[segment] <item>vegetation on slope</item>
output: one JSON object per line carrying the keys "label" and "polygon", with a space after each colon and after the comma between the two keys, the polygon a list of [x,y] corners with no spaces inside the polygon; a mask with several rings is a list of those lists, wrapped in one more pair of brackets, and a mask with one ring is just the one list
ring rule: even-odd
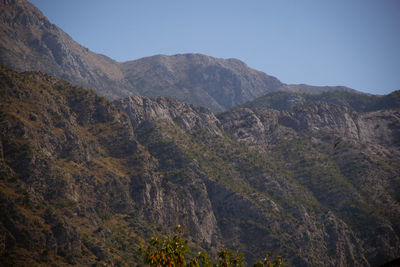
{"label": "vegetation on slope", "polygon": [[346,91],[328,91],[318,94],[306,94],[290,92],[272,92],[241,105],[241,107],[254,108],[264,108],[280,110],[288,110],[296,106],[300,106],[308,103],[317,102],[323,102],[333,104],[350,108],[360,112],[367,112],[388,109],[396,109],[400,108],[400,91],[395,91],[387,95],[377,95],[363,94],[358,92]]}

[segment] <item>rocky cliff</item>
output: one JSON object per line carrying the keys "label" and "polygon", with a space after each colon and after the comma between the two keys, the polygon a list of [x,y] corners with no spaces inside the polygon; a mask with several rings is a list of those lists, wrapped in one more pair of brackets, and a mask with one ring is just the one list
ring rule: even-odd
{"label": "rocky cliff", "polygon": [[191,243],[198,249],[214,252],[223,245],[244,252],[248,263],[260,257],[267,251],[274,251],[282,255],[290,266],[374,266],[399,256],[399,186],[399,110],[379,110],[371,112],[360,112],[328,103],[307,104],[288,111],[240,108],[216,116],[207,109],[194,107],[172,98],[131,97],[112,103],[92,92],[51,76],[35,72],[19,73],[2,67],[0,80],[1,92],[1,168],[0,191],[1,202],[0,231],[1,241],[0,260],[4,265],[22,266],[40,264],[72,265],[91,265],[97,263],[120,265],[139,263],[136,246],[144,239],[155,232],[164,232],[177,224],[185,225]]}
{"label": "rocky cliff", "polygon": [[[398,255],[399,236],[397,231],[400,211],[397,192],[400,180],[398,158],[399,158],[400,114],[398,109],[367,112],[359,112],[342,106],[318,102],[295,107],[287,111],[242,108],[233,110],[218,116],[223,128],[242,143],[257,151],[264,151],[285,163],[285,168],[299,184],[307,188],[306,192],[314,197],[322,206],[340,217],[357,237],[365,250],[363,254],[371,265],[376,265],[383,261],[383,254],[389,253],[393,259]],[[390,238],[383,242],[379,233],[381,229],[386,229]],[[377,243],[381,244],[378,249]]]}

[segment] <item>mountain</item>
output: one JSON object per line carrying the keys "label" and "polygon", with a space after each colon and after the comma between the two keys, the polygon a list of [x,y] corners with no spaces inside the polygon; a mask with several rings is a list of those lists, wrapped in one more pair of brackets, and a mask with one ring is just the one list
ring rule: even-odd
{"label": "mountain", "polygon": [[274,77],[248,67],[245,63],[237,59],[221,59],[199,54],[180,54],[172,56],[159,55],[126,62],[121,64],[121,68],[132,87],[136,89],[140,95],[150,97],[161,96],[165,96],[177,98],[187,103],[210,108],[214,112],[219,112],[230,109],[246,102],[257,98],[269,93],[281,92],[296,93],[305,93],[313,95],[334,91],[352,93],[358,95],[362,93],[350,88],[342,86],[328,86],[288,85],[283,83]]}
{"label": "mountain", "polygon": [[36,70],[63,78],[75,84],[89,88],[112,100],[123,98],[128,96],[139,95],[152,97],[157,96],[175,97],[189,103],[210,108],[214,112],[221,112],[271,92],[281,91],[296,92],[318,93],[334,90],[355,91],[346,87],[319,87],[304,85],[287,85],[281,82],[276,78],[259,71],[250,68],[244,63],[236,59],[223,59],[197,54],[189,54],[169,56],[159,55],[121,63],[115,61],[103,55],[97,54],[78,44],[67,34],[55,25],[50,23],[37,8],[25,0],[1,0],[0,5],[0,64],[7,66],[20,71]]}
{"label": "mountain", "polygon": [[165,56],[160,55],[122,63],[122,69],[129,82],[143,95],[152,97],[157,96],[170,96],[178,98],[188,103],[194,104],[198,106],[205,106],[214,111],[222,111],[233,107],[271,91],[286,90],[285,85],[276,78],[250,68],[241,61],[234,59],[219,59],[199,54],[183,54],[185,55]]}
{"label": "mountain", "polygon": [[179,223],[187,228],[186,235],[195,248],[213,253],[223,246],[244,252],[247,263],[261,258],[266,251],[273,251],[282,255],[289,266],[376,266],[400,256],[400,160],[400,109],[390,109],[361,112],[330,103],[310,103],[285,111],[257,108],[238,108],[216,115],[206,108],[199,108],[176,99],[162,97],[152,98],[136,96],[111,102],[95,93],[52,76],[37,72],[19,73],[1,66],[0,157],[0,262],[4,265],[20,266],[35,265],[81,265],[106,264],[120,266],[137,264],[140,260],[136,250],[137,245],[150,235],[167,231]]}

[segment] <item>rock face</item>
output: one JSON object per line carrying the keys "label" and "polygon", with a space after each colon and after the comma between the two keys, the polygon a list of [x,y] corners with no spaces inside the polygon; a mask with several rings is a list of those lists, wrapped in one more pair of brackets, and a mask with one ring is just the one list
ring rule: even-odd
{"label": "rock face", "polygon": [[153,99],[146,97],[134,96],[136,97],[130,97],[114,102],[119,106],[128,114],[133,125],[137,127],[148,121],[157,121],[169,124],[175,124],[180,127],[181,127],[186,131],[191,133],[197,130],[202,129],[213,135],[220,135],[222,134],[219,128],[220,124],[218,120],[213,113],[211,113],[209,109],[193,106],[173,98],[158,97]]}
{"label": "rock face", "polygon": [[223,111],[261,96],[267,93],[279,91],[316,93],[333,90],[352,91],[345,87],[314,87],[306,85],[287,85],[281,82],[276,78],[250,68],[244,63],[236,59],[220,59],[198,54],[189,54],[170,56],[159,55],[121,63],[115,61],[103,55],[97,54],[80,45],[58,27],[48,21],[37,8],[25,0],[2,0],[0,4],[0,63],[7,66],[20,71],[28,71],[33,70],[40,71],[63,78],[75,84],[87,87],[112,100],[137,95],[152,97],[159,96],[164,96],[177,98],[194,105],[208,107],[214,112]]}
{"label": "rock face", "polygon": [[153,99],[135,96],[112,103],[90,91],[72,85],[57,78],[36,72],[17,73],[2,66],[1,71],[0,142],[0,262],[5,265],[22,266],[40,264],[73,265],[109,264],[113,265],[136,264],[140,261],[135,248],[143,239],[156,232],[166,232],[177,224],[185,225],[189,239],[196,247],[213,253],[223,245],[231,249],[243,251],[249,264],[269,250],[281,254],[290,266],[375,266],[400,256],[399,145],[400,113],[398,109],[363,112],[333,104],[317,102],[282,111],[256,108],[240,108],[214,116],[209,109],[195,107],[175,99],[161,97]]}
{"label": "rock face", "polygon": [[[400,166],[397,161],[399,157],[400,115],[399,110],[382,110],[370,112],[357,112],[346,107],[326,103],[316,102],[293,108],[287,111],[240,108],[218,115],[224,129],[240,142],[255,150],[273,154],[276,158],[286,162],[285,170],[292,172],[296,181],[307,188],[317,201],[344,221],[344,225],[350,228],[343,231],[353,236],[340,237],[344,242],[363,244],[362,254],[372,266],[384,261],[382,251],[390,254],[389,258],[396,258],[399,252],[396,248],[399,243],[398,224],[400,209],[397,190],[400,179],[398,174]],[[387,230],[390,237],[381,244],[386,248],[377,248],[375,244],[381,237],[370,233],[380,232],[380,228]],[[333,250],[348,259],[343,248],[353,246],[342,244]],[[339,262],[335,264],[349,265],[349,262]],[[369,255],[372,246],[377,250]],[[357,242],[352,238],[361,238]],[[325,217],[324,226],[328,222]],[[392,210],[387,214],[385,210]]]}
{"label": "rock face", "polygon": [[[263,154],[251,155],[250,151],[242,150],[234,140],[243,141],[239,138],[232,140],[226,139],[226,124],[233,123],[243,130],[249,129],[254,138],[248,142],[258,146],[257,140],[263,136],[254,129],[263,125],[257,114],[246,116],[242,120],[238,118],[225,118],[222,114],[218,119],[207,110],[197,110],[177,100],[159,98],[153,99],[135,97],[115,102],[129,115],[137,133],[149,134],[149,120],[153,130],[159,131],[159,136],[170,141],[168,152],[173,162],[168,163],[163,160],[163,145],[139,134],[139,140],[149,148],[150,153],[159,159],[161,169],[179,168],[185,166],[184,178],[179,174],[174,174],[173,180],[181,180],[199,173],[199,177],[206,186],[208,197],[212,207],[212,212],[220,243],[227,245],[233,249],[244,250],[249,261],[255,260],[254,253],[262,253],[260,249],[273,250],[289,244],[296,250],[295,255],[287,256],[289,262],[299,266],[320,265],[342,266],[351,265],[369,265],[366,253],[357,232],[338,215],[332,212],[319,210],[323,203],[314,204],[315,199],[307,186],[291,181],[289,177],[281,177],[266,166],[263,161],[279,154],[267,152]],[[203,158],[200,153],[214,153],[220,162],[214,162],[213,155]],[[193,128],[185,121],[197,122]],[[303,189],[311,195],[305,197]],[[320,257],[329,253],[334,256]],[[279,122],[279,117],[270,122]],[[278,130],[269,128],[266,132]],[[281,163],[273,162],[275,167]],[[279,112],[268,111],[274,113],[279,116]],[[295,261],[296,256],[302,259]],[[305,232],[309,236],[304,239]],[[223,170],[216,173],[215,169]],[[234,135],[234,130],[228,133]],[[186,172],[189,167],[191,173]],[[280,253],[287,253],[283,249]],[[265,144],[260,144],[259,149]]]}

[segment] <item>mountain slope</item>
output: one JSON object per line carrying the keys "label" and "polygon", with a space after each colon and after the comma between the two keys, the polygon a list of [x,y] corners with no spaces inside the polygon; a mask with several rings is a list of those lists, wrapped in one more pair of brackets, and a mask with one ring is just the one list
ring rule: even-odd
{"label": "mountain slope", "polygon": [[325,103],[311,104],[289,111],[258,109],[236,109],[216,116],[206,109],[193,107],[176,99],[133,97],[111,103],[95,94],[54,77],[32,72],[21,74],[1,67],[1,176],[0,183],[1,211],[0,222],[1,244],[0,259],[2,263],[17,266],[40,264],[77,265],[105,264],[136,264],[139,260],[134,246],[151,234],[180,224],[186,226],[188,237],[197,248],[214,252],[223,245],[231,249],[243,251],[248,263],[258,259],[267,251],[274,251],[282,255],[290,266],[374,266],[399,256],[400,181],[399,148],[400,115],[398,110],[387,110],[362,113]]}
{"label": "mountain slope", "polygon": [[126,82],[117,62],[105,56],[91,52],[90,50],[80,45],[76,42],[56,25],[50,23],[37,8],[25,0],[9,0],[0,2],[0,63],[20,71],[33,70],[37,70],[66,79],[76,84],[91,88],[103,95],[113,99],[123,96],[132,95],[131,89]]}
{"label": "mountain slope", "polygon": [[[106,235],[109,242],[117,242],[125,246],[128,239],[137,240],[136,233],[122,234],[123,228],[127,223],[125,214],[133,212],[133,202],[130,197],[129,188],[129,176],[126,166],[134,166],[129,170],[133,173],[139,173],[140,162],[146,159],[146,153],[141,149],[136,140],[127,116],[116,109],[111,103],[91,92],[71,85],[57,78],[37,73],[28,73],[20,74],[1,67],[1,179],[0,183],[1,207],[1,258],[2,266],[28,266],[54,264],[60,266],[72,264],[86,265],[103,261],[111,262],[119,261],[124,255],[109,252],[104,241]],[[114,227],[118,224],[122,224],[120,228],[111,233],[110,226]],[[110,213],[116,223],[112,225]],[[133,258],[131,251],[129,257]]]}
{"label": "mountain slope", "polygon": [[211,137],[221,135],[217,120],[210,110],[192,107],[175,99],[160,99],[156,101],[145,98],[137,97],[126,100],[129,107],[134,108],[130,118],[117,107],[94,93],[72,85],[57,78],[39,73],[30,72],[21,74],[2,67],[0,80],[1,92],[1,177],[0,184],[1,210],[0,223],[1,243],[0,260],[2,264],[17,266],[41,264],[71,265],[91,265],[95,263],[117,265],[138,263],[137,246],[142,239],[157,231],[164,231],[178,224],[185,225],[191,238],[197,247],[214,252],[223,241],[216,219],[209,190],[226,192],[239,203],[249,204],[234,192],[212,181],[199,166],[175,140],[176,134],[185,140],[190,140],[190,132],[205,128]]}

